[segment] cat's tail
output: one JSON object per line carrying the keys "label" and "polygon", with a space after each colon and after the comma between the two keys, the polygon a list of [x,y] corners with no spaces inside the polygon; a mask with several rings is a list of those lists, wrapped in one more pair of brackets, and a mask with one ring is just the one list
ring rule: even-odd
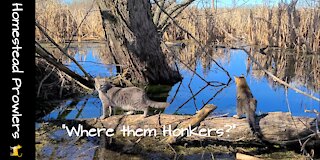
{"label": "cat's tail", "polygon": [[256,99],[252,98],[250,98],[248,103],[249,103],[246,109],[247,109],[246,111],[246,115],[248,123],[249,123],[250,127],[254,134],[255,133],[257,132],[255,116],[256,109],[257,103]]}
{"label": "cat's tail", "polygon": [[262,141],[263,141],[263,139],[260,129],[259,124],[257,127],[256,122],[255,113],[257,105],[257,100],[254,98],[250,98],[249,101],[249,106],[247,111],[246,112],[247,115],[246,116],[250,127],[252,131],[256,138],[257,138]]}
{"label": "cat's tail", "polygon": [[170,104],[166,102],[158,102],[150,100],[148,100],[147,103],[150,107],[155,108],[165,108],[169,106]]}

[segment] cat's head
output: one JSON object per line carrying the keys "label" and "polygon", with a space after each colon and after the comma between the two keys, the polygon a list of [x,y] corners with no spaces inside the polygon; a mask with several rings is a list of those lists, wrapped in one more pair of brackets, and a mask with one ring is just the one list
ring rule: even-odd
{"label": "cat's head", "polygon": [[239,86],[247,85],[245,77],[242,75],[241,76],[237,77],[239,76],[234,76],[236,85]]}
{"label": "cat's head", "polygon": [[106,91],[113,87],[113,85],[109,82],[107,80],[98,78],[94,78],[95,84],[95,89],[97,90]]}

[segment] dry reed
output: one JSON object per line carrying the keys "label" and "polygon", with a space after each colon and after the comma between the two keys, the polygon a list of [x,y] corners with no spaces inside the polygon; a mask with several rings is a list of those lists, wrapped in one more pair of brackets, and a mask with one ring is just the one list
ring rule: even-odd
{"label": "dry reed", "polygon": [[[205,44],[214,43],[232,43],[236,41],[241,40],[248,44],[276,46],[283,48],[292,48],[312,53],[319,53],[320,37],[320,11],[319,7],[312,7],[304,8],[295,6],[294,1],[289,4],[280,3],[273,7],[263,6],[229,8],[217,8],[214,12],[209,8],[202,9],[194,6],[190,6],[177,17],[177,22],[184,28],[197,38],[201,42]],[[104,37],[100,14],[96,6],[94,6],[90,11],[93,1],[76,1],[70,4],[65,4],[57,0],[36,0],[36,19],[57,42],[64,42],[70,40],[72,36],[76,36],[77,41],[88,40],[102,40]],[[187,40],[191,39],[188,35],[175,26],[171,24],[163,34],[163,39],[167,41],[182,40]],[[36,29],[36,39],[42,41],[46,41],[45,37]],[[73,33],[77,30],[78,26],[80,26],[77,33]],[[81,23],[84,18],[86,19]]]}
{"label": "dry reed", "polygon": [[[49,35],[57,42],[63,43],[70,40],[74,38],[79,41],[84,40],[100,40],[104,38],[103,30],[101,20],[101,16],[95,4],[93,8],[89,7],[93,5],[93,1],[76,1],[70,4],[66,4],[58,0],[36,0],[36,21],[45,28]],[[36,30],[36,39],[39,41],[47,41],[45,37],[37,28]]]}
{"label": "dry reed", "polygon": [[[218,43],[222,42],[227,43],[232,43],[236,41],[242,40],[248,44],[257,45],[262,45],[277,46],[283,48],[292,48],[311,53],[319,53],[320,39],[320,9],[315,7],[313,8],[309,7],[309,8],[296,7],[295,4],[280,4],[276,7],[258,6],[247,8],[241,8],[227,9],[223,8],[217,9],[213,14],[211,9],[200,9],[196,7],[189,7],[179,16],[177,20],[181,26],[187,30],[197,38],[197,39],[205,44],[213,42]],[[182,39],[189,39],[186,33],[181,32],[176,26],[170,26],[164,34],[164,39],[170,41]]]}

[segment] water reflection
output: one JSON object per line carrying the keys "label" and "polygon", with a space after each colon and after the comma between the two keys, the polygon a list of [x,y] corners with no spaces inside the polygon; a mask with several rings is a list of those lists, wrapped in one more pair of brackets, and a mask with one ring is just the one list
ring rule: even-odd
{"label": "water reflection", "polygon": [[[275,50],[269,50],[266,55],[260,54],[255,54],[254,58],[259,61],[262,66],[269,71],[279,78],[286,82],[298,87],[304,87],[311,92],[319,92],[320,86],[320,59],[319,55],[312,55],[300,53],[296,53],[293,51],[287,50],[285,51],[273,49]],[[252,66],[253,70],[252,75],[256,78],[260,79],[266,76],[264,72],[258,69],[258,65],[254,64]],[[271,78],[268,78],[270,85],[275,89],[281,86],[273,82]]]}
{"label": "water reflection", "polygon": [[[234,81],[228,82],[228,75],[211,60],[214,59],[220,64],[229,72],[231,76],[241,75],[245,75],[252,92],[258,101],[257,113],[280,111],[287,112],[290,105],[293,115],[308,116],[315,116],[304,112],[304,109],[320,109],[319,102],[316,101],[297,93],[293,90],[289,89],[286,97],[286,89],[279,84],[275,82],[254,64],[249,60],[247,54],[240,50],[222,49],[218,49],[211,47],[206,48],[205,53],[199,49],[196,45],[188,44],[185,48],[169,47],[171,53],[167,53],[171,65],[177,65],[183,77],[182,81],[174,85],[170,91],[166,101],[172,103],[165,111],[165,113],[172,114],[193,114],[207,103],[211,103],[219,106],[214,114],[223,114],[228,113],[232,115],[236,113],[236,87]],[[266,55],[258,53],[252,53],[255,59],[266,69],[281,79],[298,88],[319,98],[320,80],[320,64],[319,55],[308,55],[289,51],[273,50],[269,50]],[[90,74],[94,76],[110,76],[116,74],[116,67],[112,65],[114,61],[103,44],[83,44],[74,46],[69,50]],[[74,117],[69,115],[69,118],[83,117],[84,118],[100,117],[100,110],[96,107],[101,105],[95,96],[83,98],[81,103],[76,105],[78,112],[74,113]],[[70,68],[81,74],[77,69],[73,63],[69,63]],[[95,108],[92,110],[86,108]],[[57,110],[52,113],[58,113]],[[172,54],[177,57],[173,58]],[[209,84],[206,82],[214,82]],[[288,103],[286,101],[287,97]]]}

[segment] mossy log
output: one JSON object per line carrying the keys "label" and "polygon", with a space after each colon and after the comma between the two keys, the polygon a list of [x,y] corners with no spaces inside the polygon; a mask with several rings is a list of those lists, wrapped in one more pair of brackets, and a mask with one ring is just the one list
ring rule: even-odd
{"label": "mossy log", "polygon": [[[230,117],[208,117],[202,120],[202,118],[198,118],[197,121],[192,121],[193,116],[182,115],[178,115],[158,114],[160,115],[155,115],[144,118],[140,115],[115,115],[102,120],[92,119],[82,121],[89,125],[98,128],[102,127],[107,128],[113,128],[118,134],[123,126],[128,126],[134,130],[139,128],[146,129],[156,129],[158,134],[162,132],[164,125],[171,125],[172,129],[181,127],[184,122],[188,122],[192,126],[199,122],[198,131],[202,128],[213,129],[222,129],[223,135],[216,134],[216,132],[210,132],[210,136],[195,136],[197,135],[186,136],[181,140],[186,141],[215,141],[237,143],[256,143],[260,141],[252,132],[245,118],[241,119],[237,119]],[[299,144],[299,139],[303,142],[312,134],[315,129],[315,120],[312,118],[291,116],[290,113],[282,112],[270,112],[257,118],[256,124],[260,129],[260,133],[262,134],[264,141],[268,141],[270,144],[289,145]],[[319,145],[320,144],[320,140],[310,140],[308,143]],[[175,142],[173,140],[168,140],[168,136],[163,138],[167,141],[163,141],[169,143]]]}

